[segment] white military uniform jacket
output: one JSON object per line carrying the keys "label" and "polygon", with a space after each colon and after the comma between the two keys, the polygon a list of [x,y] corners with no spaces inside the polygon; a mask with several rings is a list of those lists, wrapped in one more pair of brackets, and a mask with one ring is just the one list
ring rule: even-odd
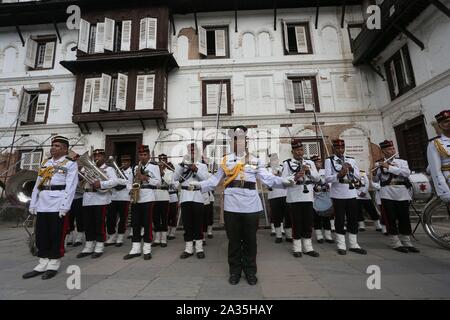
{"label": "white military uniform jacket", "polygon": [[[111,203],[111,197],[112,193],[110,190],[106,192],[91,192],[87,191],[93,189],[86,189],[83,195],[83,206],[92,206],[107,205]],[[105,173],[109,180],[104,181],[100,181],[101,189],[110,189],[118,184],[117,177],[115,169],[105,164],[103,164],[99,169]],[[91,188],[93,186],[88,186]]]}
{"label": "white military uniform jacket", "polygon": [[[408,165],[407,161],[399,159],[393,159],[388,169],[382,173],[381,169],[377,169],[377,175],[373,177],[374,182],[379,182],[381,187],[380,194],[380,198],[384,199],[400,201],[411,201],[411,195],[408,189],[405,185],[390,185],[382,186],[382,183],[387,181],[392,178],[392,181],[404,181],[410,176],[411,172]],[[396,175],[393,177],[390,174]]]}
{"label": "white military uniform jacket", "polygon": [[[306,165],[310,167],[310,175],[306,176],[305,174],[306,182],[311,183],[306,185],[309,193],[303,193],[304,189],[304,184],[295,184],[292,186],[287,187],[287,196],[286,201],[287,203],[306,202],[314,202],[314,184],[320,182],[320,177],[318,173],[315,165],[313,161],[309,160],[303,160],[302,165]],[[297,168],[301,165],[296,160],[288,159],[283,162],[283,171],[282,175],[284,178],[289,177],[295,176]]]}
{"label": "white military uniform jacket", "polygon": [[[284,188],[271,188],[268,193],[268,199],[274,199],[284,197],[286,197],[287,193],[286,189]],[[283,165],[279,165],[272,167],[268,168],[268,171],[274,175],[277,176],[281,176],[281,175],[283,171]]]}
{"label": "white military uniform jacket", "polygon": [[[255,189],[237,188],[231,187],[224,190],[224,210],[229,212],[246,213],[255,213],[263,211],[262,203],[257,190]],[[276,185],[281,186],[283,179],[268,172],[263,161],[255,156],[251,155],[249,157],[249,163],[245,164],[242,180],[249,182],[256,182],[257,177],[266,185],[270,188]],[[221,165],[216,173],[207,180],[200,183],[203,192],[212,191],[226,175]],[[226,160],[225,165],[230,170],[234,168],[239,161],[244,162],[246,157],[245,155],[241,156],[240,157],[233,153],[225,156]],[[241,181],[241,173],[239,173],[234,181]]]}
{"label": "white military uniform jacket", "polygon": [[169,190],[169,203],[177,203],[178,201],[178,191],[179,185],[180,185],[178,181],[174,181],[173,178],[173,173],[172,176],[172,181]]}
{"label": "white military uniform jacket", "polygon": [[[152,186],[159,187],[161,184],[161,178],[159,166],[153,164],[149,161],[144,165],[142,166],[141,170],[143,174],[148,176],[149,180],[141,183],[141,188],[139,191],[139,195],[137,203],[143,203],[152,202],[156,200],[155,193],[155,189],[142,188],[142,186],[150,185]],[[137,164],[134,168],[134,177],[136,176],[137,170],[139,166]],[[128,189],[131,190],[132,184],[128,184]]]}
{"label": "white military uniform jacket", "polygon": [[[195,173],[184,167],[181,164],[176,167],[173,177],[174,182],[178,181],[182,187],[190,187],[189,181],[203,181],[209,178],[209,174],[207,165],[199,161],[194,163],[198,169]],[[204,204],[205,200],[204,196],[200,190],[193,191],[189,190],[181,189],[180,196],[180,203],[187,202],[195,202]]]}
{"label": "white military uniform jacket", "polygon": [[[352,199],[357,198],[357,189],[349,189],[349,184],[345,183],[340,183],[337,176],[342,167],[337,156],[333,155],[332,157],[325,160],[325,180],[327,183],[331,183],[330,190],[330,197],[333,199]],[[356,178],[360,178],[359,169],[354,159],[349,157],[344,156],[344,162],[348,163],[352,166],[354,170],[353,174]],[[343,179],[347,179],[346,175]]]}
{"label": "white military uniform jacket", "polygon": [[[370,182],[368,177],[367,174],[363,173],[365,174],[360,174],[361,178],[361,182],[362,184],[361,188],[357,189],[357,193],[358,195],[357,199],[360,200],[371,200],[371,197],[369,192]],[[362,197],[362,193],[365,193],[364,197],[363,195]]]}
{"label": "white military uniform jacket", "polygon": [[121,190],[118,190],[115,188],[112,189],[112,193],[111,200],[114,201],[130,201],[130,197],[128,187],[127,189],[128,184],[132,183],[133,177],[133,173],[131,167],[130,167],[125,170],[123,170],[123,172],[127,179],[125,180],[118,178],[118,183],[116,187],[120,186],[125,187]]}
{"label": "white military uniform jacket", "polygon": [[63,211],[68,212],[70,209],[78,183],[78,168],[77,163],[69,159],[65,157],[56,160],[52,158],[48,159],[41,166],[41,170],[51,166],[55,167],[55,171],[50,181],[46,182],[44,186],[60,186],[64,185],[66,186],[64,190],[39,191],[38,187],[42,180],[42,178],[38,176],[33,190],[30,205],[30,209],[36,209],[36,211],[40,213],[47,212],[56,212]]}
{"label": "white military uniform jacket", "polygon": [[159,189],[155,190],[155,201],[169,201],[170,199],[168,187],[171,185],[173,173],[170,171],[166,169],[163,174],[161,178],[161,187],[163,188],[167,188],[167,190]]}
{"label": "white military uniform jacket", "polygon": [[444,136],[446,135],[442,135],[434,139],[429,143],[427,150],[427,156],[429,164],[429,168],[437,195],[445,202],[450,202],[450,190],[449,186],[450,182],[450,137]]}

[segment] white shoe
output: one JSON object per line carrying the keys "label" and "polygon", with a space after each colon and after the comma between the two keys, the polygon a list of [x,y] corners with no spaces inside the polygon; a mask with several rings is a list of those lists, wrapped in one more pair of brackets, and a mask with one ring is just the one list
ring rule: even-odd
{"label": "white shoe", "polygon": [[113,235],[109,235],[107,240],[105,242],[105,246],[107,246],[115,244],[117,240],[117,234],[111,234]]}

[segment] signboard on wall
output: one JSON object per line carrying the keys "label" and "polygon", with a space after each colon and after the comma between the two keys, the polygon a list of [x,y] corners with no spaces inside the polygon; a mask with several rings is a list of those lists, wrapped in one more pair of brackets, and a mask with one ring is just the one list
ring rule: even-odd
{"label": "signboard on wall", "polygon": [[346,148],[345,155],[355,158],[357,164],[360,169],[368,172],[370,168],[371,162],[370,156],[369,141],[362,131],[358,129],[351,129],[345,132],[341,137],[346,142]]}

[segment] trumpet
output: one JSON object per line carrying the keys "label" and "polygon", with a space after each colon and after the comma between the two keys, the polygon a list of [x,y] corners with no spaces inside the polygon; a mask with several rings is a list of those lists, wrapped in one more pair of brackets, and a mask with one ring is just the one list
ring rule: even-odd
{"label": "trumpet", "polygon": [[121,179],[127,180],[127,178],[121,169],[122,168],[119,168],[113,156],[110,156],[106,162],[105,163],[105,164],[114,168]]}
{"label": "trumpet", "polygon": [[[385,162],[389,164],[400,154],[397,153],[385,160],[384,162]],[[381,167],[379,162],[377,162],[376,161],[375,166],[371,171],[372,173],[376,171],[381,168]]]}

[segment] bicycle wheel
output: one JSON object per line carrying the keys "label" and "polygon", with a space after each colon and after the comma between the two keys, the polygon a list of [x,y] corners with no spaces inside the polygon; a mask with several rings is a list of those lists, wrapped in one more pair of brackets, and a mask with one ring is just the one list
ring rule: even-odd
{"label": "bicycle wheel", "polygon": [[435,197],[428,203],[423,212],[422,225],[427,235],[436,243],[445,248],[450,249],[450,210],[449,205],[437,197]]}

